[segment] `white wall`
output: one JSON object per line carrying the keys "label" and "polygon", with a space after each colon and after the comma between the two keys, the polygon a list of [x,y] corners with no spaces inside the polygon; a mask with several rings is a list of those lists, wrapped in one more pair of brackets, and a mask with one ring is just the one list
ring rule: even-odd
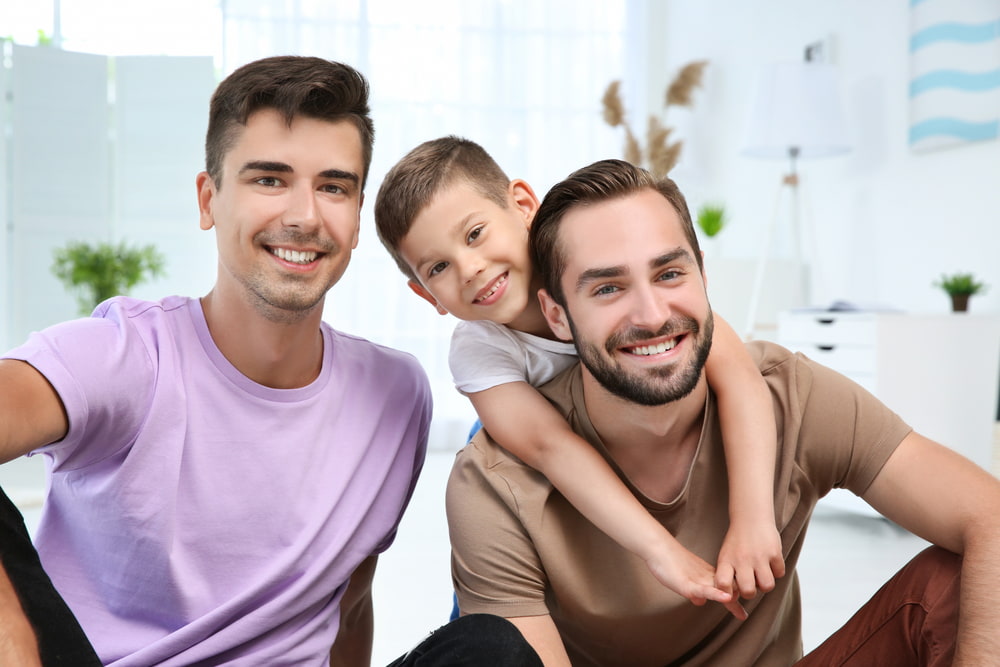
{"label": "white wall", "polygon": [[945,294],[930,284],[943,272],[972,271],[992,286],[986,294],[973,297],[972,311],[1000,311],[1000,140],[916,154],[907,147],[910,6],[905,0],[755,0],[674,0],[651,4],[651,56],[662,69],[650,77],[651,103],[658,104],[660,91],[679,66],[694,59],[708,59],[707,80],[693,110],[667,115],[688,140],[675,175],[694,209],[704,199],[721,199],[731,212],[731,226],[720,235],[717,251],[728,258],[756,257],[771,213],[778,184],[787,164],[739,155],[758,65],[802,58],[803,46],[822,38],[832,37],[832,62],[837,65],[853,148],[848,156],[800,162],[807,212],[819,249],[811,299],[823,305],[834,299],[883,304],[915,312],[944,312],[950,308]]}

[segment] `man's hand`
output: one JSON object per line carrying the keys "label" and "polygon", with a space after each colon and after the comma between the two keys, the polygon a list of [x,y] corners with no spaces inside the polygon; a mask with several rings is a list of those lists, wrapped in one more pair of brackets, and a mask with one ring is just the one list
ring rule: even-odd
{"label": "man's hand", "polygon": [[753,599],[758,591],[765,593],[775,589],[775,580],[785,575],[785,567],[780,536],[773,521],[768,521],[752,526],[745,521],[732,522],[720,550],[716,572],[715,584],[719,589],[737,591],[742,599]]}
{"label": "man's hand", "polygon": [[23,611],[16,593],[5,570],[0,566],[0,665],[15,665],[19,667],[42,667],[36,638],[29,622]]}

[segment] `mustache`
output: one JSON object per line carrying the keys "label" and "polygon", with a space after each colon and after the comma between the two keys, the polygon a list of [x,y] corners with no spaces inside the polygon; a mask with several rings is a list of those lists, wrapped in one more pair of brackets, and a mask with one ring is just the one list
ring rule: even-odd
{"label": "mustache", "polygon": [[318,232],[304,233],[295,229],[288,229],[278,233],[271,231],[262,231],[255,235],[255,241],[262,245],[269,246],[307,246],[323,253],[334,253],[338,248],[337,244],[329,238],[321,238]]}
{"label": "mustache", "polygon": [[606,340],[605,347],[608,353],[612,353],[618,348],[625,346],[631,346],[652,339],[665,336],[674,336],[681,333],[697,334],[701,330],[698,321],[688,316],[671,317],[656,332],[637,327],[631,327],[615,332]]}

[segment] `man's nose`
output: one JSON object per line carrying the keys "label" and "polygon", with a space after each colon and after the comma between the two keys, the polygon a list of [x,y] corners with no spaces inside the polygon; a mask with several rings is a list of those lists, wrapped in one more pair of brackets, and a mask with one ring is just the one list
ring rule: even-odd
{"label": "man's nose", "polygon": [[293,227],[298,227],[302,229],[311,229],[319,224],[319,217],[315,191],[310,187],[292,187],[288,195],[288,204],[282,222],[284,226]]}
{"label": "man's nose", "polygon": [[632,298],[631,319],[634,326],[657,332],[670,316],[670,307],[663,290],[655,288],[651,285],[643,285],[632,289]]}

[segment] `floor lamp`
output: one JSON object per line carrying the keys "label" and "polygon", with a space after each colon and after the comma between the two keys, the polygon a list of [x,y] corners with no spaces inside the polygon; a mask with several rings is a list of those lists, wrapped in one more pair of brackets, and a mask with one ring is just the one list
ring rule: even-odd
{"label": "floor lamp", "polygon": [[[795,259],[799,268],[803,263],[800,199],[801,191],[797,164],[799,160],[839,155],[847,152],[849,148],[836,82],[834,65],[804,61],[768,65],[761,69],[742,154],[752,157],[788,160],[789,169],[780,182],[771,219],[766,231],[754,278],[745,333],[747,340],[753,337],[765,273],[784,194],[789,194]],[[806,284],[800,286],[800,296],[803,306],[807,298]]]}

